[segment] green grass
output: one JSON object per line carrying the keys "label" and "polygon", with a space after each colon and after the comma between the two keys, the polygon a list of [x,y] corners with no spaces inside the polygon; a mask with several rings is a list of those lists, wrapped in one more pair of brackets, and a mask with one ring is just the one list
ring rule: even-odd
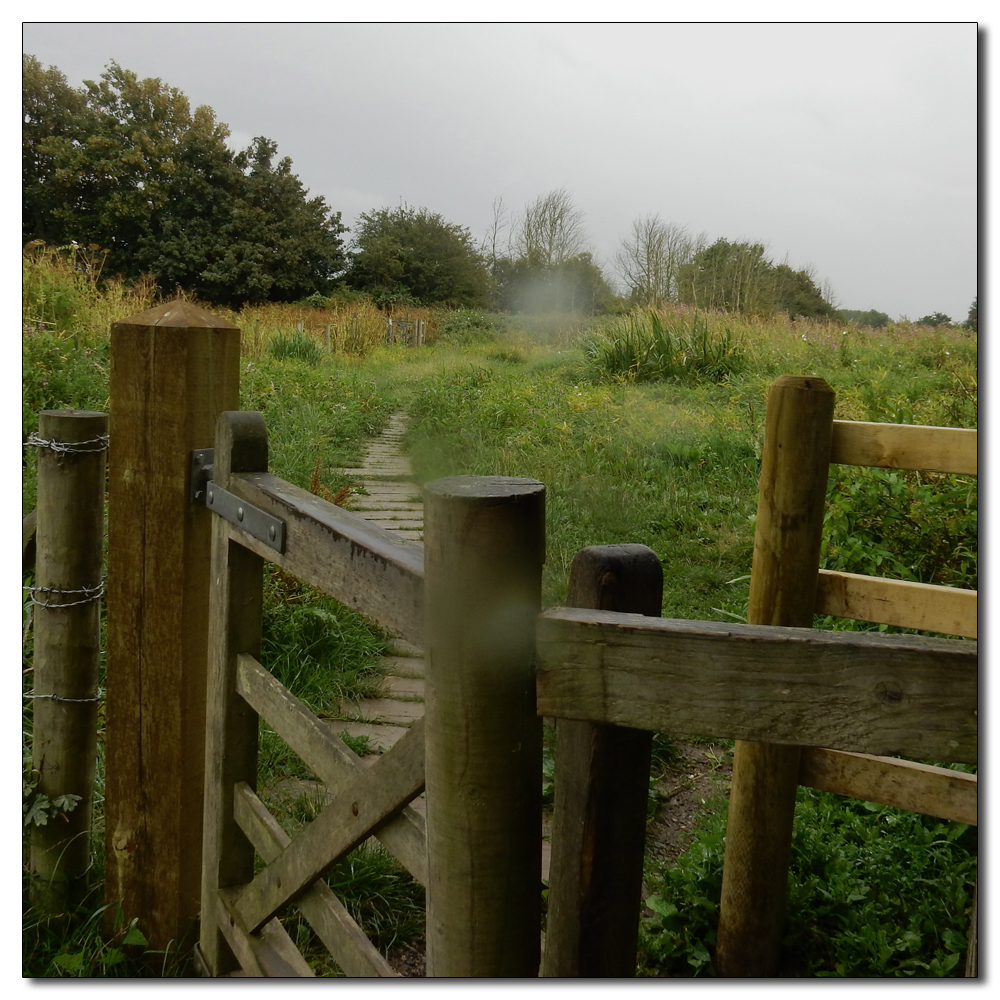
{"label": "green grass", "polygon": [[[571,558],[584,545],[634,541],[650,545],[664,563],[664,615],[722,621],[745,618],[767,386],[782,373],[820,375],[837,391],[837,418],[975,427],[977,423],[977,343],[968,334],[896,324],[885,329],[698,315],[681,309],[627,318],[503,317],[478,312],[434,317],[427,348],[369,347],[364,360],[289,349],[276,358],[255,326],[251,355],[242,359],[241,406],[264,412],[270,434],[270,470],[306,489],[314,478],[333,492],[352,481],[333,470],[359,464],[363,443],[401,406],[411,414],[409,448],[421,482],[461,473],[539,478],[547,487],[547,555],[542,586],[545,604],[564,603]],[[976,831],[802,789],[799,796],[789,908],[788,975],[960,975]],[[831,479],[823,560],[828,567],[966,587],[978,582],[977,492],[974,478],[843,469]],[[321,713],[333,712],[340,699],[378,691],[377,657],[386,645],[378,629],[324,597],[272,573],[268,576],[263,660],[300,697]],[[710,975],[726,809],[721,801],[712,805],[689,851],[677,865],[647,872],[655,916],[642,922],[642,969],[646,974]],[[66,406],[106,409],[108,348],[91,320],[74,327],[71,308],[41,285],[32,300],[59,317],[58,335],[28,331],[24,340],[24,433],[32,430],[38,409]],[[24,912],[25,969],[32,975],[118,975],[137,967],[119,939],[103,941],[98,913],[103,857],[101,753],[95,814],[93,896],[66,921],[51,923]],[[422,892],[386,858],[356,852],[331,875],[380,946],[419,933]],[[260,784],[313,776],[269,727],[261,726]],[[320,973],[336,974],[305,926],[293,916],[289,925]],[[317,804],[302,800],[280,818],[287,824],[303,823]],[[28,454],[23,491],[24,513],[34,504],[33,455]],[[25,767],[30,767],[30,701],[24,711]],[[267,321],[290,329],[295,319],[274,314]],[[663,737],[658,754],[669,758],[672,744]],[[31,668],[28,631],[24,669]]]}

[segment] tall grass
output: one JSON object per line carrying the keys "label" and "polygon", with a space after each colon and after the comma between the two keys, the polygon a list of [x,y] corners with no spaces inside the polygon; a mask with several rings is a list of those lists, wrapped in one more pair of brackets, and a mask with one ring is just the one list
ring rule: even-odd
{"label": "tall grass", "polygon": [[695,313],[689,322],[683,315],[664,318],[652,311],[647,314],[631,314],[618,321],[585,347],[588,359],[596,374],[642,381],[704,381],[721,384],[744,372],[750,364],[750,357],[742,337],[735,336],[728,325],[712,328],[705,316]]}

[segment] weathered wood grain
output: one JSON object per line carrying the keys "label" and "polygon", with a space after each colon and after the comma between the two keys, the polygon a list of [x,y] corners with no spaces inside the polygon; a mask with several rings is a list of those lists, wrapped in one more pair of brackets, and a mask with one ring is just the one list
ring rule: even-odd
{"label": "weathered wood grain", "polygon": [[830,462],[840,464],[972,475],[978,475],[978,432],[974,429],[845,421],[834,421]]}
{"label": "weathered wood grain", "polygon": [[[367,770],[360,760],[332,731],[330,725],[319,719],[250,655],[241,655],[238,659],[237,689],[246,701],[260,714],[325,785],[330,793],[338,795],[354,776]],[[422,885],[427,885],[426,821],[422,814],[411,806],[407,806],[375,834]]]}
{"label": "weathered wood grain", "polygon": [[[202,877],[202,916],[200,930],[200,955],[215,977],[233,970],[236,959],[217,931],[218,889],[249,883],[254,871],[254,850],[234,820],[232,809],[233,789],[237,782],[256,783],[259,718],[236,690],[238,653],[260,653],[263,608],[263,560],[234,541],[229,523],[217,515],[212,522],[212,585],[209,604],[209,638],[205,754],[205,796]],[[268,445],[266,428],[260,413],[226,411],[218,417],[215,439],[215,482],[224,488],[234,472],[267,469]]]}
{"label": "weathered wood grain", "polygon": [[978,776],[935,766],[902,759],[830,750],[816,747],[802,747],[798,783],[814,788],[974,826],[978,824]]}
{"label": "weathered wood grain", "polygon": [[975,642],[904,635],[816,630],[657,619],[576,609],[549,609],[539,617],[537,632],[539,714],[585,719],[685,735],[705,735],[774,743],[811,745],[889,756],[896,755],[947,762],[977,762],[978,656]]}
{"label": "weathered wood grain", "polygon": [[[41,447],[38,462],[38,505],[34,619],[32,769],[37,779],[37,791],[53,801],[65,794],[80,796],[75,809],[43,825],[33,824],[30,829],[30,895],[41,912],[56,915],[78,903],[86,889],[82,877],[91,867],[90,833],[97,748],[99,670],[101,649],[99,601],[104,536],[105,450],[64,453]],[[39,414],[39,438],[59,443],[91,442],[108,431],[108,414],[74,410],[45,410]],[[79,591],[93,587],[93,599]]]}
{"label": "weathered wood grain", "polygon": [[535,714],[533,656],[535,618],[539,610],[544,544],[544,486],[535,480],[463,476],[436,481],[425,488],[426,603],[427,617],[425,700],[429,879],[427,909],[428,976],[442,977],[536,977],[539,971],[541,911],[541,721]]}
{"label": "weathered wood grain", "polygon": [[[652,732],[570,719],[557,719],[551,848],[543,977],[627,977],[635,974],[648,802]],[[663,569],[657,554],[644,545],[607,545],[582,548],[572,561],[567,605],[659,616],[662,607]]]}
{"label": "weathered wood grain", "polygon": [[137,916],[152,948],[190,947],[200,908],[207,642],[212,513],[188,500],[189,452],[212,445],[218,414],[239,406],[240,330],[186,301],[176,300],[112,325],[111,338],[107,617],[106,898],[109,925],[120,901],[127,917]]}
{"label": "weathered wood grain", "polygon": [[819,570],[816,613],[970,638],[978,638],[978,595],[976,591],[826,570]]}
{"label": "weathered wood grain", "polygon": [[273,918],[257,934],[249,934],[240,922],[235,906],[235,891],[231,889],[220,889],[218,893],[219,903],[219,927],[245,974],[255,978],[316,978],[314,973],[278,920]]}
{"label": "weathered wood grain", "polygon": [[234,476],[228,489],[239,497],[286,522],[286,543],[283,555],[241,532],[240,536],[247,547],[287,571],[373,619],[389,632],[420,645],[423,640],[423,549],[417,544],[400,540],[395,534],[274,476],[265,474]]}
{"label": "weathered wood grain", "polygon": [[252,933],[277,914],[280,910],[422,791],[424,787],[423,720],[419,720],[403,738],[371,767],[354,778],[292,842],[285,850],[241,891],[234,905],[244,926]]}
{"label": "weathered wood grain", "polygon": [[[748,606],[749,623],[801,627],[812,625],[830,455],[835,393],[822,378],[785,375],[769,387]],[[715,965],[724,976],[771,975],[776,970],[783,928],[799,755],[797,747],[737,741],[734,754]]]}
{"label": "weathered wood grain", "polygon": [[[366,936],[325,882],[317,881],[297,899],[295,904],[316,932],[347,977],[394,977],[399,976]],[[245,782],[235,788],[234,813],[237,821],[265,862],[270,864],[292,840]]]}

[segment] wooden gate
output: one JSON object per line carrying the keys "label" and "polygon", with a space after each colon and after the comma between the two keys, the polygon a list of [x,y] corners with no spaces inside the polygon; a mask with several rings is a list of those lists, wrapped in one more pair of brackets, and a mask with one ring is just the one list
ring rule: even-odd
{"label": "wooden gate", "polygon": [[[292,899],[346,974],[356,976],[392,976],[393,970],[318,876],[377,829],[380,840],[422,884],[427,885],[425,817],[407,805],[424,787],[423,726],[419,723],[369,770],[362,766],[357,756],[259,663],[263,564],[265,559],[387,625],[402,636],[419,642],[422,629],[422,559],[418,548],[387,540],[378,529],[267,473],[267,436],[261,415],[228,411],[219,418],[209,502],[232,491],[236,524],[218,515],[212,525],[213,582],[211,608],[206,749],[206,800],[199,960],[208,975],[222,975],[239,968],[250,976],[309,976],[313,974],[276,917]],[[320,779],[334,798],[322,813],[293,843],[256,795],[258,718],[263,718]],[[286,538],[273,537],[260,512],[282,514]],[[255,850],[268,865],[254,878]]]}
{"label": "wooden gate", "polygon": [[[196,961],[207,975],[310,976],[311,971],[277,918],[290,903],[298,908],[348,976],[396,975],[322,880],[323,873],[370,836],[376,836],[428,891],[428,969],[436,975],[536,975],[539,963],[541,730],[534,709],[533,632],[540,601],[543,485],[532,480],[460,477],[427,486],[425,525],[428,541],[428,595],[425,627],[424,549],[267,473],[267,434],[261,414],[229,411],[219,417],[211,479],[204,484],[206,503],[220,515],[213,519],[201,932]],[[425,720],[420,720],[370,769],[259,663],[264,559],[367,615],[398,636],[429,648],[426,699],[428,820],[408,804],[425,788]],[[324,783],[333,801],[291,842],[256,794],[258,724],[262,717]],[[536,871],[511,891],[506,873]],[[267,865],[254,875],[255,852]]]}

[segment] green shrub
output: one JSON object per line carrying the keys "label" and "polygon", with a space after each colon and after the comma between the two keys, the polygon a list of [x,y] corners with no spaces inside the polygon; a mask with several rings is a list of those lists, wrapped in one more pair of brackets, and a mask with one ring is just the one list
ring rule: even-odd
{"label": "green shrub", "polygon": [[[798,789],[780,975],[870,977],[961,976],[976,865],[976,828],[802,787]],[[725,845],[726,810],[723,796],[699,822],[694,842],[674,865],[659,864],[644,880],[652,891],[645,904],[654,913],[640,922],[640,974],[673,976],[712,975]]]}
{"label": "green shrub", "polygon": [[848,572],[978,590],[978,498],[976,482],[963,477],[906,471],[868,468],[842,468],[829,486],[821,560],[823,568]]}
{"label": "green shrub", "polygon": [[279,334],[272,338],[268,346],[268,354],[277,359],[295,359],[313,367],[318,367],[322,360],[323,355],[318,343],[302,331],[297,331],[291,334]]}

